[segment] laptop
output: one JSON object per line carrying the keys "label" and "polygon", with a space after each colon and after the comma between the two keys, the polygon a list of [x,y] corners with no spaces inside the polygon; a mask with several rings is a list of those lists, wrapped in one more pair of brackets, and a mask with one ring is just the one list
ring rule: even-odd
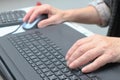
{"label": "laptop", "polygon": [[3,75],[4,80],[118,80],[120,79],[119,74],[120,76],[120,65],[118,64],[108,64],[105,66],[93,72],[87,74],[83,74],[79,68],[71,70],[66,66],[66,62],[64,58],[69,48],[79,39],[86,37],[85,35],[79,32],[65,24],[60,24],[56,25],[53,25],[45,28],[39,29],[28,30],[28,31],[16,34],[14,34],[6,36],[0,38],[0,70],[2,77]]}

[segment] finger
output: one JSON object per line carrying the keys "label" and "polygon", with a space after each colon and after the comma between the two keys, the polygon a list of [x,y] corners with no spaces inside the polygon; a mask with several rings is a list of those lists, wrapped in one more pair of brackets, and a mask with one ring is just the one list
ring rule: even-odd
{"label": "finger", "polygon": [[23,21],[26,22],[29,20],[30,16],[34,11],[34,8],[33,8],[28,12],[26,12],[28,13],[24,16]]}
{"label": "finger", "polygon": [[92,61],[97,57],[101,55],[102,55],[103,51],[100,51],[100,48],[96,47],[98,48],[91,49],[84,54],[80,57],[73,61],[69,66],[69,67],[74,69],[75,68],[85,65]]}
{"label": "finger", "polygon": [[[93,51],[94,49],[91,49],[94,48],[94,46],[92,42],[89,43],[86,43],[86,44],[82,45],[79,48],[76,49],[76,51],[73,54],[72,53],[68,60],[67,60],[67,65],[71,64],[72,62],[78,58],[84,55],[85,57],[88,56],[87,58],[93,54],[90,55],[91,52],[95,52],[95,51]],[[89,53],[87,54],[87,53]],[[84,54],[85,53],[85,54]],[[86,54],[86,55],[85,55]]]}
{"label": "finger", "polygon": [[82,72],[86,73],[94,71],[108,63],[110,63],[112,60],[113,58],[114,60],[113,56],[106,54],[110,52],[109,51],[106,53],[105,53],[96,59],[95,61],[84,67],[83,66]]}
{"label": "finger", "polygon": [[77,42],[76,41],[74,45],[73,43],[73,46],[69,49],[65,58],[67,60],[68,60],[70,56],[74,53],[77,48],[83,44],[84,44],[89,42],[93,39],[89,37],[84,37],[86,38],[83,38],[79,40]]}
{"label": "finger", "polygon": [[38,27],[41,28],[45,27],[49,25],[56,24],[58,24],[57,20],[57,16],[52,16],[48,18],[43,20],[38,23]]}
{"label": "finger", "polygon": [[49,12],[50,6],[45,4],[44,5],[38,6],[36,6],[34,11],[31,15],[29,21],[30,22],[32,22],[38,15],[45,14],[49,14]]}
{"label": "finger", "polygon": [[37,16],[41,14],[41,11],[37,6],[35,11],[34,9],[34,11],[31,15],[28,22],[31,23],[33,21],[34,21],[35,18],[37,18]]}

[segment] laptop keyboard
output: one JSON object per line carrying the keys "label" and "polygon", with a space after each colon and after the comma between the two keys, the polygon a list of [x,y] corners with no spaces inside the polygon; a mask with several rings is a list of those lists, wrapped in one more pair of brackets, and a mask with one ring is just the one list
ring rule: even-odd
{"label": "laptop keyboard", "polygon": [[27,34],[23,35],[15,36],[9,38],[10,42],[16,47],[19,52],[26,60],[36,72],[43,80],[100,80],[97,76],[89,74],[83,74],[80,69],[76,69],[72,70],[67,67],[66,64],[66,60],[65,60],[63,55],[60,53],[63,53],[62,49],[60,48],[54,43],[49,39],[46,37],[42,35],[42,33],[35,31],[37,32],[35,32],[31,34]]}

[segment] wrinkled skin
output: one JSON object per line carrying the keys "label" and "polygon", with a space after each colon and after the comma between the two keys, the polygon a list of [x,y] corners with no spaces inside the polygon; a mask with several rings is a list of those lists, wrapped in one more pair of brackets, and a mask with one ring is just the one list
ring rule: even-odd
{"label": "wrinkled skin", "polygon": [[80,66],[84,65],[92,61],[93,61],[93,62],[89,64],[82,68],[82,70],[84,73],[91,72],[103,66],[108,63],[119,62],[120,62],[120,39],[118,38],[113,37],[109,37],[98,35],[94,35],[89,37],[88,37],[78,40],[69,50],[66,56],[67,64],[70,68],[76,68]]}

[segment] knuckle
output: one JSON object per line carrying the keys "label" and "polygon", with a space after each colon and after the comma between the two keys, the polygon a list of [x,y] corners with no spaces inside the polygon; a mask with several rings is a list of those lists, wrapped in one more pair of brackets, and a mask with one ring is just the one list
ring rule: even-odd
{"label": "knuckle", "polygon": [[99,47],[103,50],[108,49],[109,48],[111,44],[110,44],[107,42],[101,40],[100,42],[100,46],[102,47]]}
{"label": "knuckle", "polygon": [[115,58],[117,56],[114,50],[109,50],[109,54],[108,54],[111,58]]}
{"label": "knuckle", "polygon": [[89,53],[87,53],[85,57],[86,59],[91,58],[92,58],[92,55]]}
{"label": "knuckle", "polygon": [[84,51],[86,50],[82,47],[79,47],[79,50],[78,51],[82,53],[86,52]]}
{"label": "knuckle", "polygon": [[76,41],[76,45],[79,46],[81,45],[81,40],[80,39]]}
{"label": "knuckle", "polygon": [[44,4],[45,8],[51,9],[50,8],[52,7],[48,4]]}

